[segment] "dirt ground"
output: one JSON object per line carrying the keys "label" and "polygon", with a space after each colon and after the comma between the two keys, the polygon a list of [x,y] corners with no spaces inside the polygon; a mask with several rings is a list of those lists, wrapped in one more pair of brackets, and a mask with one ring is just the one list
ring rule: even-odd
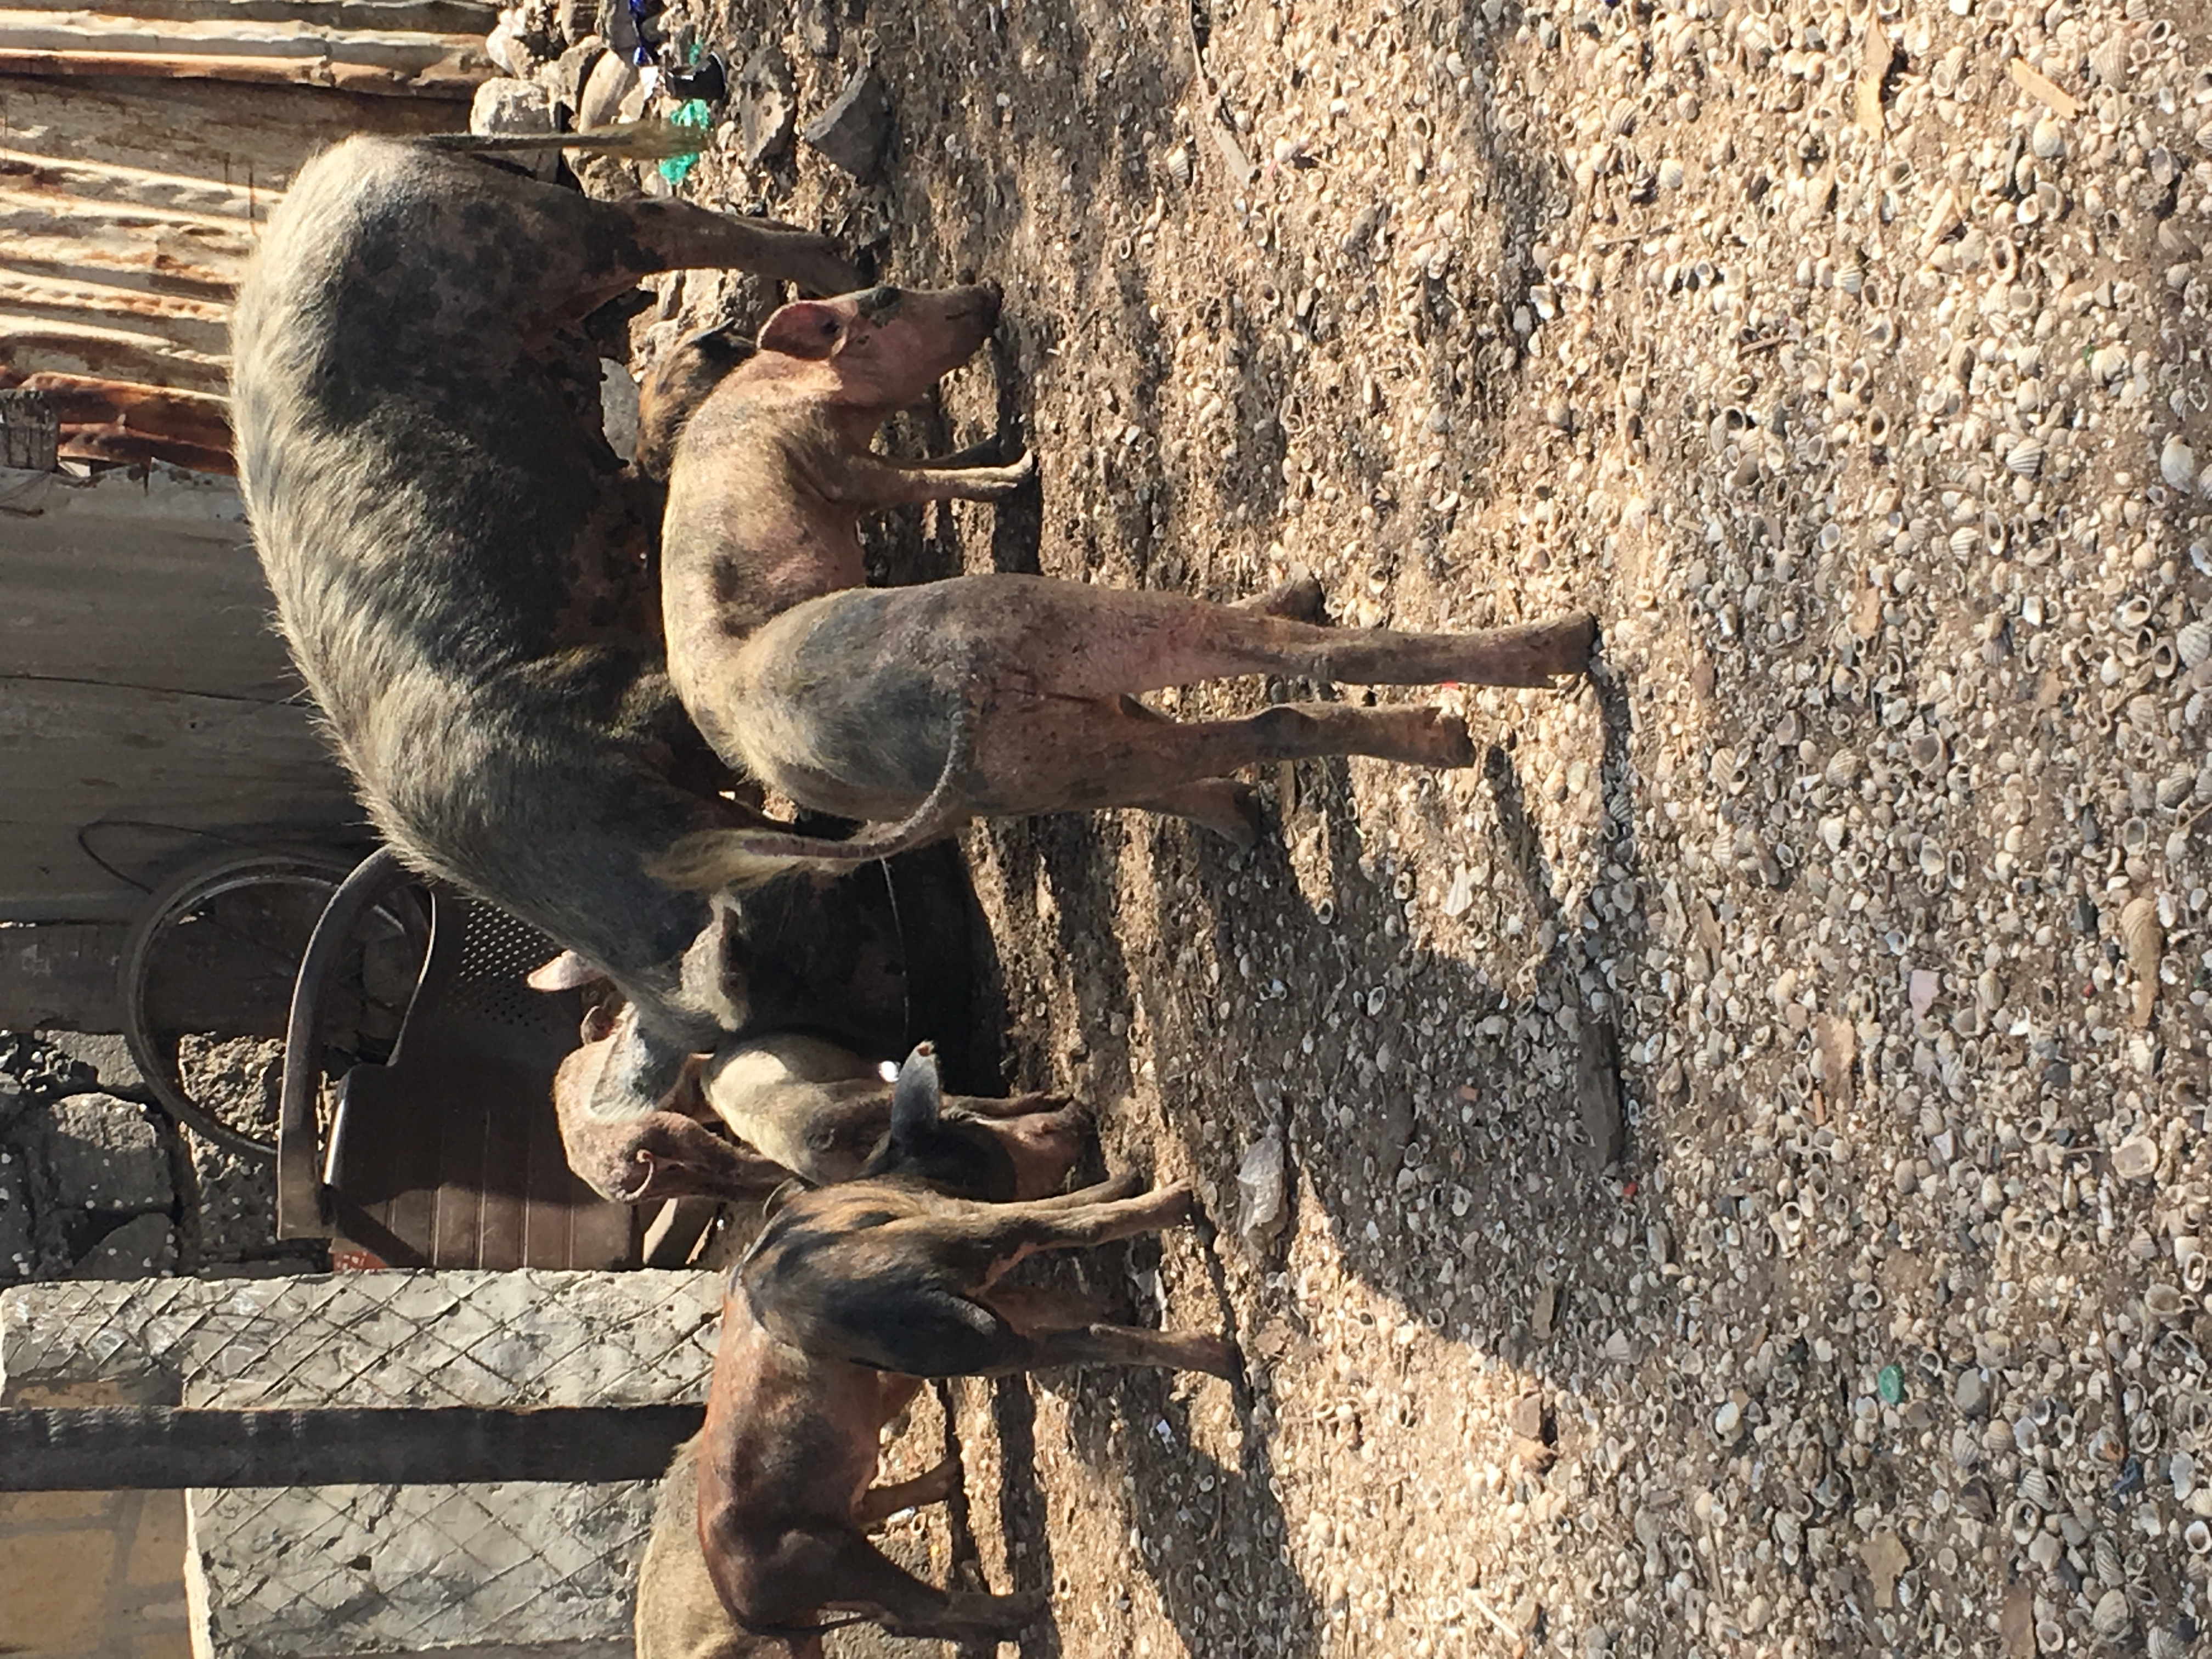
{"label": "dirt ground", "polygon": [[[1006,508],[940,507],[884,532],[935,570],[1004,568],[1238,599],[1299,564],[1321,577],[1335,621],[1443,629],[1594,611],[1605,640],[1591,678],[1544,693],[1456,690],[1483,756],[1462,773],[1311,763],[1261,779],[1280,833],[1243,855],[1184,825],[1129,814],[989,826],[969,841],[1002,957],[1019,1079],[1093,1103],[1108,1163],[1196,1181],[1214,1224],[1131,1259],[1135,1306],[1237,1337],[1251,1382],[1099,1374],[956,1390],[967,1499],[954,1528],[989,1583],[1058,1591],[1024,1655],[2041,1653],[2191,1649],[2212,1567],[2206,1288],[2204,707],[2212,691],[2204,244],[2212,204],[2212,19],[2191,3],[1559,3],[870,4],[866,14],[676,12],[738,67],[769,44],[793,65],[802,123],[871,57],[888,84],[898,137],[879,184],[860,186],[808,150],[748,172],[734,114],[684,193],[841,229],[902,283],[994,275],[1010,295],[1000,346],[894,439],[909,454],[1002,434],[1036,450],[1042,489]],[[1284,1137],[1291,1185],[1279,1231],[1239,1235],[1239,1162],[1268,1133]],[[1188,717],[1315,691],[1243,683],[1159,700]],[[647,343],[708,319],[722,295],[695,276]]]}

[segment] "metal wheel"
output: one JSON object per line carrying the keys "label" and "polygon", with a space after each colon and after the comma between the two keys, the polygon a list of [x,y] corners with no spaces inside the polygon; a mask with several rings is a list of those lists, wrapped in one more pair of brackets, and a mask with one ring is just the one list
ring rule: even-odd
{"label": "metal wheel", "polygon": [[[234,1103],[195,1099],[185,1073],[198,1037],[282,1039],[298,967],[314,925],[349,867],[337,859],[310,854],[235,854],[186,871],[154,892],[131,932],[122,957],[120,988],[128,1048],[157,1101],[172,1115],[211,1141],[246,1156],[274,1160],[275,1097],[247,1113]],[[425,916],[412,896],[402,894],[365,916],[334,979],[326,1042],[337,1057],[380,1060],[388,1054],[405,1013],[426,939]]]}

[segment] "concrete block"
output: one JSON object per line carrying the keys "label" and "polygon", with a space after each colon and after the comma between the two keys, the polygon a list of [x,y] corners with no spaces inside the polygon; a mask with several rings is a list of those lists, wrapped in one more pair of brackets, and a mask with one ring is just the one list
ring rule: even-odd
{"label": "concrete block", "polygon": [[148,1109],[108,1094],[84,1093],[63,1097],[47,1108],[46,1132],[47,1154],[58,1202],[66,1209],[123,1212],[167,1210],[173,1200],[167,1157]]}

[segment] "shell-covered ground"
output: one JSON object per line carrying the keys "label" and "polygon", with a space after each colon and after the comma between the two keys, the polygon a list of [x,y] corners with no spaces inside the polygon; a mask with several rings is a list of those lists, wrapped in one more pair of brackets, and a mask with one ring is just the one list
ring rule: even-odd
{"label": "shell-covered ground", "polygon": [[[2038,1653],[2191,1649],[2212,1565],[2205,940],[2212,644],[2205,242],[2212,234],[2212,19],[2199,4],[1691,0],[1691,4],[870,3],[866,12],[673,13],[738,68],[781,54],[802,125],[868,59],[888,88],[897,134],[879,182],[861,186],[807,149],[748,168],[737,104],[684,193],[871,237],[888,278],[920,286],[987,273],[1009,293],[1000,343],[893,440],[909,454],[1003,433],[1036,451],[1041,490],[1006,507],[939,507],[894,527],[937,562],[1239,599],[1297,565],[1322,579],[1335,622],[1437,629],[1594,611],[1604,641],[1590,678],[1535,693],[1456,690],[1482,758],[1464,772],[1308,763],[1261,777],[1276,831],[1253,854],[1138,813],[988,826],[969,841],[997,935],[1022,1082],[1077,1093],[1098,1109],[1107,1162],[1195,1180],[1215,1224],[1132,1258],[1135,1305],[1237,1336],[1251,1383],[1097,1373],[959,1389],[966,1528],[987,1582],[1059,1590],[1031,1655]],[[1278,1135],[1290,1182],[1278,1230],[1240,1232],[1239,1164]],[[1245,710],[1313,689],[1246,681],[1160,698],[1171,714]],[[667,294],[665,336],[708,317],[720,289],[696,278]]]}

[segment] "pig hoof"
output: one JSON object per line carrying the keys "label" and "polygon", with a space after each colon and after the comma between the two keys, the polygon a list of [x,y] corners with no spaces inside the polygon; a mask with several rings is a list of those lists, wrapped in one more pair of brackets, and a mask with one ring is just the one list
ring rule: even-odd
{"label": "pig hoof", "polygon": [[1547,647],[1551,672],[1564,674],[1588,672],[1598,639],[1598,627],[1595,616],[1582,612],[1562,620],[1547,630]]}
{"label": "pig hoof", "polygon": [[909,1492],[916,1504],[946,1501],[958,1485],[961,1473],[957,1460],[947,1456],[916,1480]]}
{"label": "pig hoof", "polygon": [[1267,596],[1269,613],[1287,619],[1317,624],[1325,621],[1324,594],[1320,582],[1310,572],[1296,567],[1283,583]]}
{"label": "pig hoof", "polygon": [[1285,619],[1317,624],[1326,623],[1324,596],[1321,584],[1304,565],[1294,565],[1287,578],[1266,592],[1234,602],[1233,607]]}
{"label": "pig hoof", "polygon": [[1144,1177],[1133,1170],[1127,1170],[1110,1177],[1100,1184],[1099,1198],[1103,1201],[1113,1201],[1137,1197],[1145,1190],[1146,1184]]}
{"label": "pig hoof", "polygon": [[1431,710],[1431,733],[1436,757],[1433,763],[1446,769],[1462,769],[1474,766],[1476,758],[1474,741],[1464,720],[1442,709]]}
{"label": "pig hoof", "polygon": [[1241,1358],[1236,1347],[1225,1339],[1218,1336],[1199,1336],[1187,1339],[1188,1345],[1186,1368],[1234,1382],[1242,1376]]}
{"label": "pig hoof", "polygon": [[1180,1181],[1155,1190],[1154,1197],[1164,1224],[1175,1224],[1192,1219],[1196,1212],[1195,1196],[1191,1184],[1186,1181]]}
{"label": "pig hoof", "polygon": [[1016,494],[1036,477],[1037,469],[1034,452],[1026,452],[1015,460],[999,466],[979,469],[977,475],[970,475],[981,487],[978,493],[985,499],[998,500]]}

